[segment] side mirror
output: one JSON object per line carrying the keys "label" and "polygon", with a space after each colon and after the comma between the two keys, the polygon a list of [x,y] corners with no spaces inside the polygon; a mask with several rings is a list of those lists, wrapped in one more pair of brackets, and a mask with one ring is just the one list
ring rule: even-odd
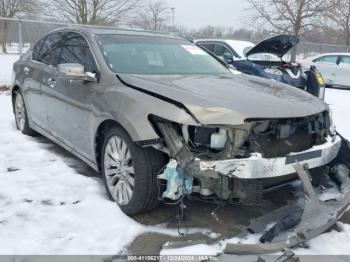
{"label": "side mirror", "polygon": [[224,53],[223,58],[225,62],[229,64],[233,62],[234,61],[233,56],[231,53]]}
{"label": "side mirror", "polygon": [[86,72],[84,70],[84,66],[80,64],[72,63],[66,63],[64,64],[59,64],[57,68],[59,73],[65,76],[69,76],[71,79],[71,81],[84,81],[97,83],[97,79],[94,73]]}
{"label": "side mirror", "polygon": [[336,61],[336,65],[338,65],[342,62],[342,58],[340,57],[338,57]]}

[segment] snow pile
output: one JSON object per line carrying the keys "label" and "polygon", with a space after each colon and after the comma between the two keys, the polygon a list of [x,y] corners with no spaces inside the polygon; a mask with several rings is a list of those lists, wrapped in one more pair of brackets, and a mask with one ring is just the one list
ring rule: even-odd
{"label": "snow pile", "polygon": [[348,90],[347,90],[326,89],[326,101],[330,106],[333,112],[333,119],[335,123],[338,132],[343,136],[350,140],[350,121],[348,121],[350,109],[350,89]]}
{"label": "snow pile", "polygon": [[[51,144],[45,144],[44,138],[31,138],[23,135],[15,129],[9,96],[0,96],[0,128],[1,132],[0,141],[1,148],[0,161],[0,254],[115,254],[132,241],[138,234],[143,233],[146,229],[122,213],[115,203],[107,201],[101,179],[80,175],[66,164],[66,159],[50,150]],[[69,161],[78,161],[73,158]]]}
{"label": "snow pile", "polygon": [[343,227],[343,231],[339,232],[334,230],[328,233],[322,234],[316,238],[311,240],[308,242],[309,248],[298,248],[293,251],[298,255],[350,255],[350,250],[349,246],[350,240],[350,225],[348,224],[338,223]]}
{"label": "snow pile", "polygon": [[0,54],[0,86],[5,85],[9,85],[11,82],[12,69],[13,63],[17,61],[19,57],[18,55],[6,55]]}
{"label": "snow pile", "polygon": [[[115,203],[108,200],[105,191],[101,177],[88,177],[78,173],[77,170],[68,166],[82,166],[81,162],[75,158],[64,156],[54,150],[56,146],[42,137],[33,138],[21,134],[15,127],[14,118],[11,108],[11,96],[0,95],[0,203],[0,254],[96,254],[113,255],[119,252],[134,240],[137,235],[148,232],[160,233],[172,236],[178,236],[177,229],[166,229],[164,225],[146,227],[136,222],[124,214]],[[187,234],[203,232],[203,229],[190,228],[186,230]]]}

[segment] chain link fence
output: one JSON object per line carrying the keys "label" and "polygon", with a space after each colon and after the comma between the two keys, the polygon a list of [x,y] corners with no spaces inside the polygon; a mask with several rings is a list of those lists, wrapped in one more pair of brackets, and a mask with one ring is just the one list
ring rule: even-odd
{"label": "chain link fence", "polygon": [[[76,24],[71,24],[52,22],[25,19],[3,18],[0,17],[0,53],[18,54],[22,54],[38,40],[46,34],[51,31],[58,28],[70,26],[77,26]],[[307,57],[322,53],[346,53],[350,51],[348,46],[324,44],[318,43],[302,42],[296,47],[297,51],[297,57],[299,61]],[[100,27],[98,26],[80,25],[78,26],[90,27]],[[122,25],[117,28],[127,28],[127,25]],[[248,40],[246,39],[235,39],[238,40]],[[107,29],[111,27],[103,27]]]}
{"label": "chain link fence", "polygon": [[[109,28],[118,28],[116,27],[99,26],[87,25],[83,25],[63,23],[55,22],[24,19],[6,18],[0,17],[0,53],[17,54],[23,54],[29,48],[45,35],[49,32],[56,29],[64,27],[78,27]],[[117,27],[126,29],[128,26],[122,24]]]}

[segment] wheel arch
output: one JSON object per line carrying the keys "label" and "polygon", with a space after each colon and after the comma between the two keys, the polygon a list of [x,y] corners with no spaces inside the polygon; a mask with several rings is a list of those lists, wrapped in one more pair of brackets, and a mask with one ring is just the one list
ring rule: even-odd
{"label": "wheel arch", "polygon": [[111,128],[116,127],[122,128],[130,137],[130,133],[127,130],[127,129],[122,126],[119,122],[113,119],[106,119],[100,123],[96,130],[94,138],[94,150],[96,163],[99,171],[101,171],[101,154],[104,138],[105,131]]}
{"label": "wheel arch", "polygon": [[12,105],[13,113],[15,109],[15,93],[18,91],[22,92],[21,91],[21,87],[20,89],[19,85],[14,85],[11,91],[11,95]]}

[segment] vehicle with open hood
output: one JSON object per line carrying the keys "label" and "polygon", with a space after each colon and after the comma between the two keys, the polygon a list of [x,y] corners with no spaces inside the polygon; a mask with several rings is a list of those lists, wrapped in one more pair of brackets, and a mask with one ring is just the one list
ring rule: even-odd
{"label": "vehicle with open hood", "polygon": [[[336,133],[329,107],[321,100],[305,92],[282,83],[244,74],[233,75],[227,65],[187,40],[170,34],[127,30],[67,28],[51,32],[40,40],[14,64],[12,90],[13,107],[17,128],[24,134],[31,135],[38,132],[65,148],[88,164],[102,175],[109,198],[117,203],[126,214],[131,215],[156,208],[161,202],[181,203],[189,194],[205,200],[209,198],[222,202],[256,203],[262,200],[265,192],[294,180],[302,181],[307,195],[304,211],[307,217],[295,217],[286,229],[286,222],[274,221],[282,214],[286,215],[303,213],[287,210],[264,219],[276,224],[261,242],[256,251],[277,249],[296,244],[316,235],[336,222],[349,205],[349,163],[342,153],[348,150],[348,142]],[[319,169],[324,170],[322,175],[337,182],[340,198],[322,208],[316,199],[309,177],[309,170],[321,176]],[[297,236],[284,243],[275,233],[289,230],[296,224],[300,225]],[[228,251],[236,252],[233,246]],[[309,222],[317,216],[317,221]],[[270,244],[277,239],[277,244]]]}
{"label": "vehicle with open hood", "polygon": [[284,62],[283,58],[289,51],[299,43],[299,38],[292,35],[278,35],[260,42],[256,45],[247,41],[242,41],[219,39],[201,39],[195,40],[196,44],[204,48],[227,63],[232,65],[239,71],[244,73],[278,81],[298,88],[306,91],[322,99],[324,98],[324,90],[325,84],[321,75],[315,67],[309,67],[305,72],[299,63]]}

